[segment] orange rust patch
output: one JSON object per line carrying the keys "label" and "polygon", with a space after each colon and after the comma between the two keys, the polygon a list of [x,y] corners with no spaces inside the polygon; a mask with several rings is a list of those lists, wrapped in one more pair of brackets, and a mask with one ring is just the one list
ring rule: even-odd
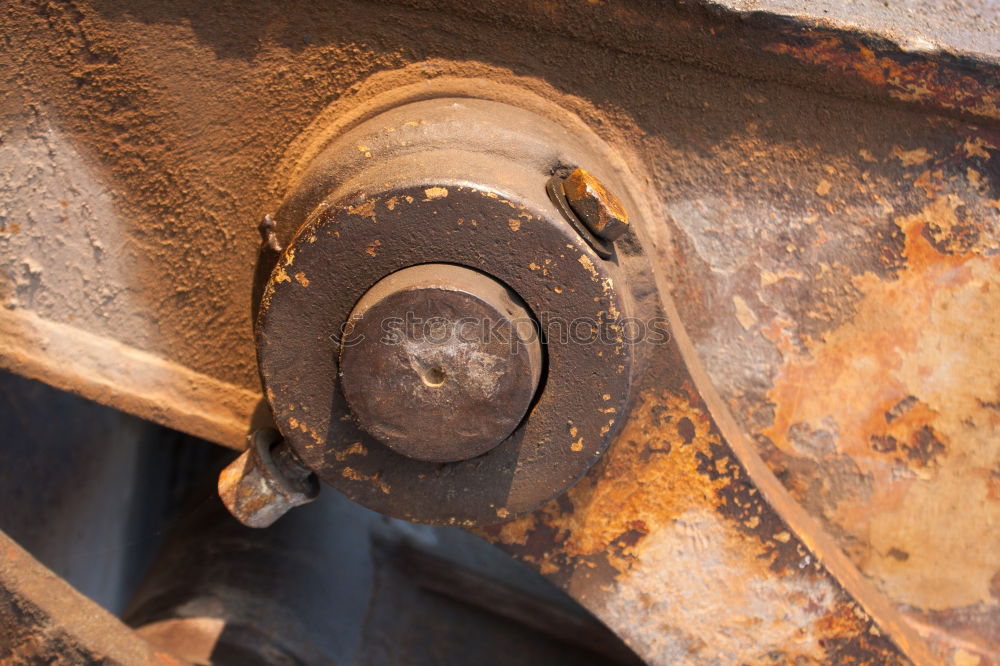
{"label": "orange rust patch", "polygon": [[342,476],[353,481],[362,482],[369,482],[373,483],[385,494],[389,494],[391,489],[381,478],[380,474],[365,475],[350,467],[344,467],[342,471]]}
{"label": "orange rust patch", "polygon": [[[812,663],[838,663],[839,645],[856,640],[861,654],[872,655],[872,663],[896,663],[891,646],[875,642],[880,635],[824,575],[812,555],[785,529],[772,534],[773,541],[793,557],[790,568],[774,569],[774,548],[743,528],[764,522],[761,502],[744,517],[739,515],[746,500],[753,502],[757,491],[741,480],[741,469],[725,453],[726,449],[695,395],[650,391],[643,394],[621,434],[601,464],[568,492],[566,499],[554,501],[536,512],[485,532],[546,574],[565,580],[566,588],[655,663],[713,663],[720,660],[759,663],[761,645],[786,645],[794,636],[794,654]],[[701,624],[712,627],[721,638],[710,643],[674,630]],[[599,573],[601,561],[607,561],[616,574]],[[649,619],[636,624],[635,613],[644,613]]]}
{"label": "orange rust patch", "polygon": [[1000,119],[1000,90],[980,82],[976,78],[947,70],[927,59],[919,59],[904,63],[889,57],[879,55],[868,47],[847,45],[842,39],[831,37],[818,39],[808,45],[781,43],[765,45],[763,49],[776,53],[790,56],[800,61],[854,76],[875,87],[887,89],[891,96],[901,100],[927,102],[946,108],[961,110],[994,119]]}
{"label": "orange rust patch", "polygon": [[373,222],[377,222],[375,207],[375,200],[368,200],[361,204],[355,206],[351,206],[347,209],[350,214],[368,218]]}
{"label": "orange rust patch", "polygon": [[921,164],[931,159],[931,154],[923,147],[911,150],[905,150],[900,146],[895,146],[891,154],[896,158],[900,160],[902,166],[906,167]]}
{"label": "orange rust patch", "polygon": [[[360,441],[352,443],[346,450],[335,452],[335,458],[339,461],[344,461],[349,456],[356,455],[365,456],[368,452],[365,446]],[[353,478],[352,476],[347,478]]]}
{"label": "orange rust patch", "polygon": [[[710,443],[720,442],[705,414],[694,407],[684,398],[668,394],[663,396],[646,395],[617,438],[617,443],[607,454],[599,477],[589,476],[572,488],[567,495],[575,510],[564,514],[557,503],[551,503],[539,511],[503,525],[498,538],[503,543],[524,543],[528,534],[540,519],[559,533],[563,552],[574,557],[609,552],[611,564],[621,571],[627,570],[632,546],[627,546],[620,555],[612,555],[610,546],[632,530],[635,524],[660,525],[675,518],[707,497],[715,498],[715,491],[724,485],[724,481],[712,481],[706,476],[691,472],[698,467],[698,454],[707,455]],[[695,434],[690,445],[684,445],[676,425],[682,421],[693,424]],[[652,438],[663,438],[662,450],[646,456],[643,444]]]}
{"label": "orange rust patch", "polygon": [[988,585],[1000,566],[1000,538],[993,531],[984,537],[981,525],[1000,523],[1000,507],[988,500],[988,474],[1000,461],[1000,414],[984,405],[997,401],[1000,380],[1000,260],[1000,256],[988,257],[977,251],[941,252],[928,240],[947,241],[955,221],[956,197],[939,196],[919,213],[896,220],[905,237],[905,266],[896,279],[885,281],[869,273],[854,278],[855,286],[864,294],[853,320],[819,340],[806,340],[807,353],[799,355],[792,344],[793,324],[775,319],[763,332],[784,355],[784,363],[767,398],[774,404],[774,423],[763,432],[777,448],[793,456],[815,458],[818,452],[800,441],[797,432],[824,431],[835,439],[837,454],[847,454],[871,485],[870,493],[837,494],[837,504],[825,508],[826,518],[871,550],[853,554],[861,567],[876,577],[894,600],[922,608],[949,608],[991,601]]}
{"label": "orange rust patch", "polygon": [[[854,322],[819,342],[811,343],[808,357],[790,357],[792,350],[787,322],[776,320],[763,333],[785,353],[786,362],[768,398],[776,405],[774,424],[763,432],[780,448],[792,453],[794,448],[789,442],[788,433],[792,424],[807,421],[821,428],[824,419],[835,413],[841,440],[849,451],[860,452],[866,450],[870,435],[886,436],[931,423],[934,415],[921,407],[887,424],[884,416],[910,395],[904,386],[891,378],[901,366],[900,352],[916,353],[918,333],[930,323],[922,316],[930,312],[931,300],[940,293],[968,284],[973,277],[968,264],[973,261],[987,263],[993,269],[1000,267],[1000,259],[985,260],[974,253],[950,255],[939,252],[923,236],[928,224],[943,228],[950,228],[951,209],[937,201],[919,214],[901,219],[899,225],[906,238],[907,269],[897,281],[885,283],[869,273],[855,280],[869,296]],[[864,396],[865,402],[860,405],[852,401]],[[823,387],[820,392],[807,387]]]}

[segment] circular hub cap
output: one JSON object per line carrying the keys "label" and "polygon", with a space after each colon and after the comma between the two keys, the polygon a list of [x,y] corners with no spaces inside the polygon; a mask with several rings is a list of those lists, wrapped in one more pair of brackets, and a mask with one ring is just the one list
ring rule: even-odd
{"label": "circular hub cap", "polygon": [[498,281],[470,269],[448,264],[430,264],[406,268],[381,280],[362,297],[353,310],[341,350],[340,376],[345,397],[358,423],[375,438],[404,456],[423,461],[448,462],[468,459],[489,451],[510,435],[524,417],[537,390],[542,368],[542,350],[530,314],[517,296]]}

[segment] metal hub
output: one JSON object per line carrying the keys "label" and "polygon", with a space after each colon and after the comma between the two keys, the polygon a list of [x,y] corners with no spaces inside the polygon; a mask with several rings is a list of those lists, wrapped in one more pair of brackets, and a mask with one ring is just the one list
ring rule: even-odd
{"label": "metal hub", "polygon": [[[637,345],[625,336],[634,301],[621,262],[633,260],[636,245],[625,242],[632,256],[617,256],[612,240],[593,241],[609,227],[569,196],[553,199],[546,189],[553,177],[568,177],[579,163],[597,170],[611,190],[625,191],[614,172],[603,168],[588,144],[541,116],[501,103],[463,98],[426,100],[393,108],[350,128],[311,158],[265,232],[256,334],[261,379],[278,429],[303,465],[353,500],[382,513],[419,522],[473,526],[499,522],[535,508],[575,483],[604,454],[628,409]],[[535,321],[541,331],[537,339],[523,325]]]}
{"label": "metal hub", "polygon": [[499,282],[479,272],[455,265],[429,264],[403,269],[381,280],[361,298],[351,313],[349,327],[342,343],[340,361],[342,389],[359,424],[382,443],[408,458],[437,462],[450,462],[472,458],[492,449],[511,434],[523,418],[538,388],[542,367],[542,349],[531,315],[517,296]]}

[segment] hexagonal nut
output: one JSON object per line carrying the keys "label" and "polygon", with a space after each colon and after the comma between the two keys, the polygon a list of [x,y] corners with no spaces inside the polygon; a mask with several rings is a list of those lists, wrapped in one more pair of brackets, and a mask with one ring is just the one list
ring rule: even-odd
{"label": "hexagonal nut", "polygon": [[578,167],[563,181],[563,192],[570,207],[593,234],[607,241],[614,241],[621,237],[628,229],[629,222],[628,215],[619,199],[605,188],[604,184],[584,169]]}
{"label": "hexagonal nut", "polygon": [[319,482],[315,475],[307,472],[300,475],[291,475],[283,472],[276,463],[274,455],[275,448],[284,446],[278,433],[270,428],[254,432],[247,449],[220,473],[218,484],[219,495],[227,509],[244,525],[255,528],[268,527],[291,509],[314,500],[319,492]]}

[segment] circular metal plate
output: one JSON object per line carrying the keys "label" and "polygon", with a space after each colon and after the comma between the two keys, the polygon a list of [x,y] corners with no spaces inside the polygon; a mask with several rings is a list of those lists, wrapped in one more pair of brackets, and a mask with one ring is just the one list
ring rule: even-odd
{"label": "circular metal plate", "polygon": [[[419,522],[471,526],[497,523],[532,509],[564,491],[584,474],[606,450],[627,406],[634,353],[621,325],[630,304],[615,254],[602,260],[566,219],[546,194],[546,183],[563,161],[550,139],[565,136],[522,111],[473,101],[432,100],[397,109],[352,130],[323,156],[284,209],[308,215],[274,267],[263,290],[256,330],[261,379],[278,428],[302,460],[324,480],[357,502],[382,513]],[[521,297],[540,325],[547,358],[534,403],[511,436],[480,456],[455,462],[430,462],[411,459],[386,446],[358,425],[338,380],[340,339],[352,309],[369,289],[386,276],[408,267],[430,262],[463,266],[495,278]],[[335,170],[342,175],[332,195],[323,195],[322,182]]]}

